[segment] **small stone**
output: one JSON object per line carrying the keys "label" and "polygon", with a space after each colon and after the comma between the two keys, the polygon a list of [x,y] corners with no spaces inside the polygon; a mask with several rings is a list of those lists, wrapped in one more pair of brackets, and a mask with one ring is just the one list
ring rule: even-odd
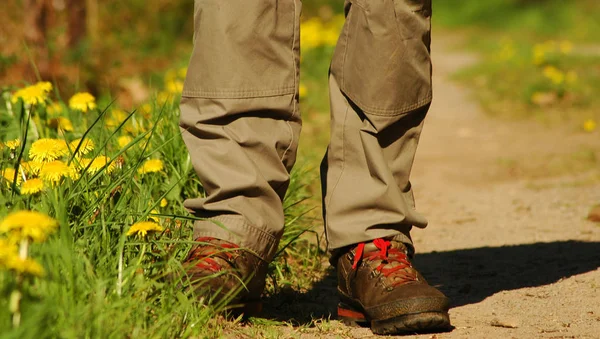
{"label": "small stone", "polygon": [[595,205],[597,206],[592,207],[587,217],[587,219],[593,222],[600,222],[600,205]]}
{"label": "small stone", "polygon": [[518,328],[518,326],[515,322],[511,321],[495,319],[490,322],[490,325],[494,327],[511,328]]}

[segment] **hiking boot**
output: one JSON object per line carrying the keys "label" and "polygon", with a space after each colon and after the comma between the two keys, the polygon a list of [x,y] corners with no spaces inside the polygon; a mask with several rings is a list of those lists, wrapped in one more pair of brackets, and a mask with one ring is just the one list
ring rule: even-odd
{"label": "hiking boot", "polygon": [[451,328],[448,311],[449,307],[449,299],[439,291],[428,284],[418,271],[413,268],[408,256],[408,249],[403,243],[393,240],[380,239],[366,243],[360,243],[338,258],[337,262],[339,302],[338,309],[338,317],[348,325],[361,324],[369,325],[375,334],[394,334],[408,332],[419,332],[447,330]]}
{"label": "hiking boot", "polygon": [[202,237],[195,240],[201,243],[192,250],[183,264],[185,270],[191,286],[198,297],[203,298],[206,303],[222,306],[242,312],[248,315],[260,312],[261,308],[260,297],[265,286],[265,282],[268,266],[266,262],[247,250],[240,249],[238,245],[218,239],[209,237]]}

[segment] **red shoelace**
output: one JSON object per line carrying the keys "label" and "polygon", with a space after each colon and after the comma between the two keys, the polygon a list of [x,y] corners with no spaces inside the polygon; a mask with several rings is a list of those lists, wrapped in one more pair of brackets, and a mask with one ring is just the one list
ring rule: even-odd
{"label": "red shoelace", "polygon": [[195,265],[197,268],[211,270],[209,271],[218,272],[222,270],[222,265],[217,261],[211,257],[217,254],[221,254],[225,255],[227,259],[233,259],[233,254],[229,251],[221,251],[218,249],[225,249],[223,250],[239,248],[237,245],[225,242],[217,244],[211,243],[217,239],[210,237],[201,237],[196,239],[197,242],[204,242],[212,245],[201,245],[192,252],[188,260],[193,261],[198,261]]}
{"label": "red shoelace", "polygon": [[[401,278],[399,279],[394,279],[391,286],[396,286],[404,283],[408,281],[414,281],[418,279],[415,274],[405,269],[413,267],[412,266],[408,259],[406,253],[396,248],[391,248],[391,242],[381,238],[374,240],[373,244],[380,250],[364,254],[365,243],[360,243],[357,245],[352,268],[356,270],[361,259],[372,261],[373,260],[381,260],[382,262],[376,268],[376,270],[386,277]],[[391,267],[387,268],[384,267],[389,265],[393,265]],[[392,263],[398,263],[395,265]]]}

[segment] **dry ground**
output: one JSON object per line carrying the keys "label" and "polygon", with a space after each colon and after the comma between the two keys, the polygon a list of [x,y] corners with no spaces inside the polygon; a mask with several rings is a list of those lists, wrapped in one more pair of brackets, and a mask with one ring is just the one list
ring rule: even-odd
{"label": "dry ground", "polygon": [[[470,97],[470,91],[449,80],[453,71],[475,61],[472,56],[453,50],[454,40],[441,36],[434,44],[434,102],[424,130],[412,176],[418,208],[429,217],[430,227],[412,232],[417,250],[416,265],[431,282],[452,298],[451,320],[455,328],[452,332],[409,336],[417,338],[600,338],[600,225],[585,220],[590,207],[600,202],[600,132],[585,133],[560,126],[545,127],[533,122],[514,122],[489,119]],[[348,328],[335,320],[310,322],[311,319],[335,319],[335,280],[330,269],[326,275],[316,277],[313,289],[303,294],[285,293],[266,301],[271,318],[286,320],[292,317],[302,325],[275,330],[259,330],[251,326],[233,331],[235,336],[365,338],[374,336],[367,328]]]}

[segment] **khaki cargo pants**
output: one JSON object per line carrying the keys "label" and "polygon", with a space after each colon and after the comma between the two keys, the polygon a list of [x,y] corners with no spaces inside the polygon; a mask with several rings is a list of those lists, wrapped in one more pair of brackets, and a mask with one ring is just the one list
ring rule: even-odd
{"label": "khaki cargo pants", "polygon": [[[233,242],[254,251],[265,260],[272,260],[284,227],[282,203],[295,160],[301,124],[298,104],[300,0],[196,0],[194,15],[194,47],[182,96],[180,126],[195,169],[206,192],[206,196],[187,200],[184,206],[200,217],[208,220],[195,222],[195,237],[210,236]],[[331,109],[331,139],[322,167],[323,202],[326,233],[330,250],[381,237],[396,236],[410,245],[411,226],[426,227],[427,221],[415,211],[409,177],[422,125],[432,97],[430,54],[429,56],[431,0],[345,0],[346,21],[333,56],[329,78]]]}

